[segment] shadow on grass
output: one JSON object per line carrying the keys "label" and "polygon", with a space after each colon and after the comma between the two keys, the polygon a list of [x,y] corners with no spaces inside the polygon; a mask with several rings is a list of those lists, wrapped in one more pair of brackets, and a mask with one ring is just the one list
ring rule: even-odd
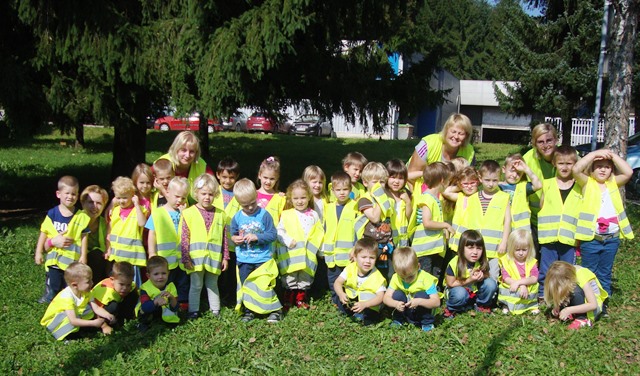
{"label": "shadow on grass", "polygon": [[490,374],[495,367],[496,360],[502,349],[503,345],[510,336],[512,332],[522,325],[519,320],[513,320],[512,323],[496,336],[493,336],[489,345],[486,349],[484,358],[478,369],[474,373],[474,375],[478,376]]}

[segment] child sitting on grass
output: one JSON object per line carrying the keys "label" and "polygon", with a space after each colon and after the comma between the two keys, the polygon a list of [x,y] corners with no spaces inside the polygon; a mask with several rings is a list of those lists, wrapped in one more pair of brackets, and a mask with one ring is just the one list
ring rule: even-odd
{"label": "child sitting on grass", "polygon": [[180,319],[177,314],[178,306],[176,286],[171,282],[168,282],[169,271],[167,260],[160,256],[152,256],[147,263],[147,272],[148,280],[140,287],[140,299],[135,309],[136,314],[139,320],[138,329],[142,332],[146,331],[149,327],[153,319],[161,317],[164,322],[171,324],[178,324]]}
{"label": "child sitting on grass", "polygon": [[[91,292],[92,301],[91,306],[95,312],[99,312],[99,307],[115,317],[121,324],[124,319],[130,319],[135,318],[134,309],[138,299],[138,294],[133,282],[134,274],[133,266],[127,262],[118,262],[113,265],[110,277],[103,280],[96,285]],[[107,335],[111,334],[113,330],[112,325],[116,323],[115,320],[112,322],[105,321],[101,327],[103,333]]]}

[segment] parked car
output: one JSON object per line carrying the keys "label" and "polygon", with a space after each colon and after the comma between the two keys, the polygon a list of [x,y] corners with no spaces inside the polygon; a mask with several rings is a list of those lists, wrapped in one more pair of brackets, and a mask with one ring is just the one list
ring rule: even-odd
{"label": "parked car", "polygon": [[249,116],[246,122],[246,132],[258,132],[275,133],[279,132],[279,124],[275,117],[266,112],[262,111],[256,111]]}
{"label": "parked car", "polygon": [[[197,132],[199,129],[199,113],[193,113],[187,117],[182,117],[166,116],[156,119],[154,123],[154,129],[164,131],[178,131],[189,130]],[[214,118],[215,119],[207,119],[209,133],[218,132],[222,130],[222,125],[218,119]]]}
{"label": "parked car", "polygon": [[225,121],[223,121],[222,126],[223,126],[223,130],[227,131],[246,132],[246,125],[248,117],[245,113],[241,112],[236,112]]}
{"label": "parked car", "polygon": [[331,122],[324,118],[318,115],[306,114],[298,118],[293,124],[291,128],[290,133],[295,134],[302,135],[325,136],[330,137],[333,131]]}

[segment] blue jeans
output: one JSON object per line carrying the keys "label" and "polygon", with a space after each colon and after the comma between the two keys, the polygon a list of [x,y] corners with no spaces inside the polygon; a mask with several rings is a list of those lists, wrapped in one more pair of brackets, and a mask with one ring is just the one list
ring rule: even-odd
{"label": "blue jeans", "polygon": [[[407,308],[402,312],[394,310],[392,316],[394,321],[407,322],[414,325],[419,326],[429,325],[434,323],[434,318],[432,314],[432,309],[421,307],[417,307],[412,309]],[[392,296],[393,300],[404,302],[406,303],[409,299],[405,293],[396,289]],[[413,295],[413,298],[429,299],[429,295],[425,291],[419,292]]]}
{"label": "blue jeans", "polygon": [[618,250],[620,241],[619,237],[614,237],[603,241],[595,240],[581,243],[580,247],[582,259],[581,265],[592,271],[600,282],[604,290],[611,296],[612,293],[611,288],[612,270],[616,254]]}
{"label": "blue jeans", "polygon": [[477,290],[475,298],[471,298],[468,290],[464,287],[459,286],[448,289],[448,296],[446,305],[449,310],[453,312],[463,312],[472,308],[474,301],[476,305],[484,307],[490,307],[498,288],[496,281],[491,278],[486,278],[481,282],[477,283]]}
{"label": "blue jeans", "polygon": [[331,268],[327,267],[327,274],[332,303],[338,305],[336,306],[341,306],[341,303],[334,289],[334,284],[337,279],[344,269],[344,267],[335,266]]}
{"label": "blue jeans", "polygon": [[238,270],[238,274],[240,279],[240,283],[243,284],[246,279],[251,273],[252,272],[257,269],[265,263],[259,263],[255,264],[249,263],[237,263]]}
{"label": "blue jeans", "polygon": [[555,243],[541,244],[541,251],[539,272],[539,276],[538,280],[539,284],[539,296],[544,296],[544,281],[547,271],[553,262],[558,261],[564,261],[574,265],[576,258],[575,247],[558,242],[553,242]]}
{"label": "blue jeans", "polygon": [[173,282],[176,288],[178,294],[177,299],[179,303],[184,303],[188,302],[190,285],[190,278],[185,271],[178,267],[169,271],[168,282]]}
{"label": "blue jeans", "polygon": [[62,290],[67,287],[64,277],[64,271],[56,267],[50,267],[46,274],[46,288],[47,298],[49,302]]}

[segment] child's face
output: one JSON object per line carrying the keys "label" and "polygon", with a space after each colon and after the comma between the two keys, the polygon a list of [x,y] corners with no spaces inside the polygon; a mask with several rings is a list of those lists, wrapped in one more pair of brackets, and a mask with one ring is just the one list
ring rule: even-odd
{"label": "child's face", "polygon": [[166,286],[168,279],[168,268],[164,266],[158,266],[150,270],[149,269],[147,274],[149,279],[155,287],[161,290]]}
{"label": "child's face", "polygon": [[611,160],[595,160],[593,163],[591,176],[599,183],[603,183],[607,181],[610,177],[613,171],[613,168]]}
{"label": "child's face", "polygon": [[476,262],[481,258],[483,250],[481,249],[483,248],[478,245],[465,245],[464,248],[464,256],[467,261],[471,263],[475,263]]}
{"label": "child's face", "polygon": [[180,187],[170,186],[167,191],[166,196],[167,203],[172,209],[177,210],[186,202],[188,194],[186,190]]}
{"label": "child's face", "polygon": [[261,188],[265,191],[269,193],[273,192],[275,190],[275,186],[278,180],[279,176],[277,172],[268,168],[264,168],[260,173],[258,177],[260,182]]}
{"label": "child's face", "polygon": [[321,195],[323,191],[324,186],[324,182],[319,178],[312,178],[314,179],[310,179],[308,183],[311,189],[312,193],[316,197]]}
{"label": "child's face", "polygon": [[557,155],[554,159],[554,165],[556,168],[556,176],[562,179],[567,179],[571,178],[572,174],[572,169],[575,164],[575,156],[561,155]]}
{"label": "child's face", "polygon": [[256,200],[256,197],[244,198],[240,198],[236,196],[236,199],[242,210],[245,214],[250,215],[254,214],[258,209],[259,207]]}
{"label": "child's face", "polygon": [[163,193],[166,193],[167,188],[169,183],[174,176],[173,170],[168,170],[170,171],[158,171],[155,173],[155,177],[156,185],[161,186],[163,189]]}
{"label": "child's face", "polygon": [[177,152],[178,163],[180,167],[186,167],[190,166],[193,161],[194,163],[196,152],[196,146],[192,143],[185,143]]}
{"label": "child's face", "polygon": [[223,170],[219,172],[216,172],[216,175],[220,183],[220,184],[223,188],[224,189],[228,191],[232,191],[238,177],[238,174],[230,172],[226,170]]}
{"label": "child's face", "polygon": [[514,162],[510,162],[505,165],[506,166],[501,167],[505,177],[505,181],[509,184],[517,184],[521,179],[523,175],[523,172],[518,171],[515,167]]}
{"label": "child's face", "polygon": [[332,190],[337,199],[338,204],[342,204],[346,203],[349,199],[349,195],[351,192],[351,186],[347,184],[339,184],[335,185],[332,185]]}
{"label": "child's face", "polygon": [[499,172],[484,172],[480,178],[480,181],[482,185],[483,193],[492,194],[496,193],[499,189],[498,183],[499,181]]}
{"label": "child's face", "polygon": [[60,200],[60,204],[68,208],[73,208],[77,202],[78,196],[78,187],[71,187],[63,185],[62,189],[56,191],[56,197]]}
{"label": "child's face", "polygon": [[378,183],[380,183],[380,180],[378,179],[371,179],[373,180],[365,181],[363,179],[363,185],[366,187],[367,191],[371,192],[374,186]]}
{"label": "child's face", "polygon": [[308,207],[309,199],[308,194],[306,190],[302,188],[294,188],[291,193],[291,200],[294,208],[299,211],[305,211]]}
{"label": "child's face", "polygon": [[133,204],[132,199],[133,195],[129,192],[115,192],[115,196],[113,200],[113,204],[116,206],[120,206],[122,208],[128,208],[132,206]]}
{"label": "child's face", "polygon": [[405,178],[399,175],[394,175],[396,176],[389,176],[388,180],[387,181],[387,185],[391,191],[396,192],[397,192],[401,191],[404,187],[406,183]]}
{"label": "child's face", "polygon": [[102,195],[96,192],[90,192],[86,197],[83,203],[82,202],[83,209],[92,219],[99,217],[102,213],[104,209],[105,203]]}
{"label": "child's face", "polygon": [[465,196],[469,196],[477,192],[478,184],[478,180],[477,180],[473,178],[464,178],[459,182],[459,187]]}
{"label": "child's face", "polygon": [[398,274],[404,283],[409,284],[413,283],[416,279],[417,278],[418,270],[409,270],[411,271],[401,272],[398,271]]}
{"label": "child's face", "polygon": [[213,205],[215,194],[209,187],[205,186],[201,187],[196,193],[196,199],[198,203],[202,208],[207,209],[212,207]]}
{"label": "child's face", "polygon": [[91,278],[82,278],[78,281],[71,284],[75,286],[79,292],[81,292],[85,293],[90,292],[93,285]]}
{"label": "child's face", "polygon": [[374,250],[361,250],[356,256],[356,261],[360,274],[365,274],[372,270],[375,266],[375,262],[377,258],[377,252]]}
{"label": "child's face", "polygon": [[353,164],[344,164],[343,169],[351,178],[352,183],[358,182],[360,178],[362,167],[361,165],[351,163]]}
{"label": "child's face", "polygon": [[138,178],[136,185],[136,187],[139,193],[143,196],[147,196],[150,194],[152,187],[152,181],[147,175],[143,174],[141,174]]}
{"label": "child's face", "polygon": [[523,262],[525,262],[529,251],[528,248],[518,248],[514,250],[514,256],[515,260],[522,263]]}
{"label": "child's face", "polygon": [[113,286],[115,291],[122,297],[126,296],[127,295],[131,292],[132,288],[132,283],[134,281],[130,278],[123,276],[119,276],[118,278],[110,277],[113,282]]}

